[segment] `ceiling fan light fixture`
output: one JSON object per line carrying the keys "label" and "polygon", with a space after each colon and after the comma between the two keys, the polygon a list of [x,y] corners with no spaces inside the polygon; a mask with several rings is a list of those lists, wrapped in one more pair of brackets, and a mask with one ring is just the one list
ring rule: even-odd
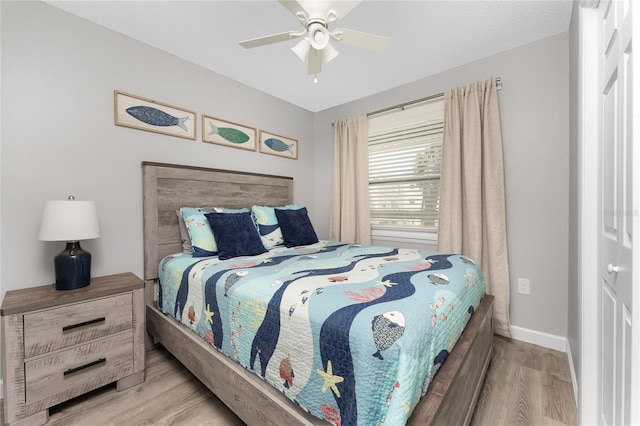
{"label": "ceiling fan light fixture", "polygon": [[328,44],[322,52],[322,58],[323,64],[326,64],[337,57],[339,54],[338,50],[334,48],[331,44]]}
{"label": "ceiling fan light fixture", "polygon": [[329,31],[329,25],[341,19],[363,0],[279,0],[280,4],[296,17],[305,29],[301,31],[289,31],[239,42],[245,48],[252,48],[300,37],[304,37],[291,49],[302,62],[307,64],[307,74],[313,76],[317,82],[317,76],[322,70],[322,66],[333,60],[339,53],[331,44],[331,40],[373,50],[382,51],[389,47],[390,38],[353,30],[337,28],[333,31]]}
{"label": "ceiling fan light fixture", "polygon": [[296,45],[291,48],[291,52],[292,51],[299,57],[302,62],[306,62],[307,59],[310,46],[308,41],[307,38],[303,38],[305,39],[300,40]]}
{"label": "ceiling fan light fixture", "polygon": [[330,34],[325,26],[320,23],[311,23],[307,28],[309,43],[314,49],[318,50],[322,50],[327,46],[330,39]]}

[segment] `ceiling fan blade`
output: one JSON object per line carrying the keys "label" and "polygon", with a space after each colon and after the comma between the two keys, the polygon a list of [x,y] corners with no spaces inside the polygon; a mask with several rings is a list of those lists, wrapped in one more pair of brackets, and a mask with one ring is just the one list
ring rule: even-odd
{"label": "ceiling fan blade", "polygon": [[292,39],[300,36],[304,34],[304,32],[289,31],[285,32],[256,38],[243,41],[242,40],[239,44],[243,47],[248,49],[265,45],[275,43]]}
{"label": "ceiling fan blade", "polygon": [[391,39],[387,37],[372,34],[348,29],[336,29],[331,34],[332,38],[338,41],[358,47],[374,50],[383,51],[387,49],[391,43]]}
{"label": "ceiling fan blade", "polygon": [[322,58],[322,51],[311,48],[308,54],[308,75],[315,75],[321,72],[323,59]]}

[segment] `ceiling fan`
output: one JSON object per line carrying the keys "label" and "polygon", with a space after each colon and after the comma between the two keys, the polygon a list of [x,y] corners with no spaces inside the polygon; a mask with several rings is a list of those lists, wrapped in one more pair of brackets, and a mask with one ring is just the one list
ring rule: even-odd
{"label": "ceiling fan", "polygon": [[344,0],[321,0],[317,1],[307,0],[279,0],[279,2],[297,18],[305,29],[300,31],[289,31],[243,41],[239,44],[247,49],[284,41],[300,37],[305,37],[290,49],[304,62],[308,61],[308,75],[317,75],[321,70],[323,65],[335,58],[339,53],[330,43],[330,39],[355,46],[374,50],[383,51],[387,49],[390,43],[390,38],[348,29],[341,29],[329,30],[329,25],[341,19],[363,0],[348,1]]}

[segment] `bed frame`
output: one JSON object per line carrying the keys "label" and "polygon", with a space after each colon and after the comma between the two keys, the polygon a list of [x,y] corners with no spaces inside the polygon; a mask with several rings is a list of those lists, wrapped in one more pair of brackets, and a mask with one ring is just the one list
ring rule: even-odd
{"label": "bed frame", "polygon": [[[324,421],[310,415],[269,384],[220,352],[173,319],[156,309],[158,264],[165,255],[180,252],[182,248],[176,212],[181,207],[219,206],[232,208],[249,207],[253,205],[284,205],[293,202],[293,178],[286,177],[147,162],[143,162],[144,212],[144,269],[147,331],[150,335],[149,345],[160,343],[168,350],[248,425],[276,424],[281,425],[327,425]],[[493,296],[486,295],[460,339],[432,382],[428,391],[416,407],[408,423],[418,425],[432,424],[461,425],[469,423],[491,358],[493,333],[492,322]]]}

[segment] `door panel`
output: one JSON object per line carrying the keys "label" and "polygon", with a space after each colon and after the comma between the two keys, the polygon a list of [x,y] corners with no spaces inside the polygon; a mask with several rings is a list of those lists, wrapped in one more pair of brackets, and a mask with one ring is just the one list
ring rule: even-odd
{"label": "door panel", "polygon": [[632,57],[631,2],[623,0],[603,1],[600,5],[600,97],[599,102],[601,134],[599,143],[600,147],[600,232],[599,236],[600,314],[599,322],[600,332],[600,421],[606,425],[630,424],[631,419],[633,383],[631,379],[638,362],[633,358],[634,344],[634,309],[639,308],[633,304],[633,254],[634,194],[638,189],[634,183],[633,160],[634,156],[633,133]]}

